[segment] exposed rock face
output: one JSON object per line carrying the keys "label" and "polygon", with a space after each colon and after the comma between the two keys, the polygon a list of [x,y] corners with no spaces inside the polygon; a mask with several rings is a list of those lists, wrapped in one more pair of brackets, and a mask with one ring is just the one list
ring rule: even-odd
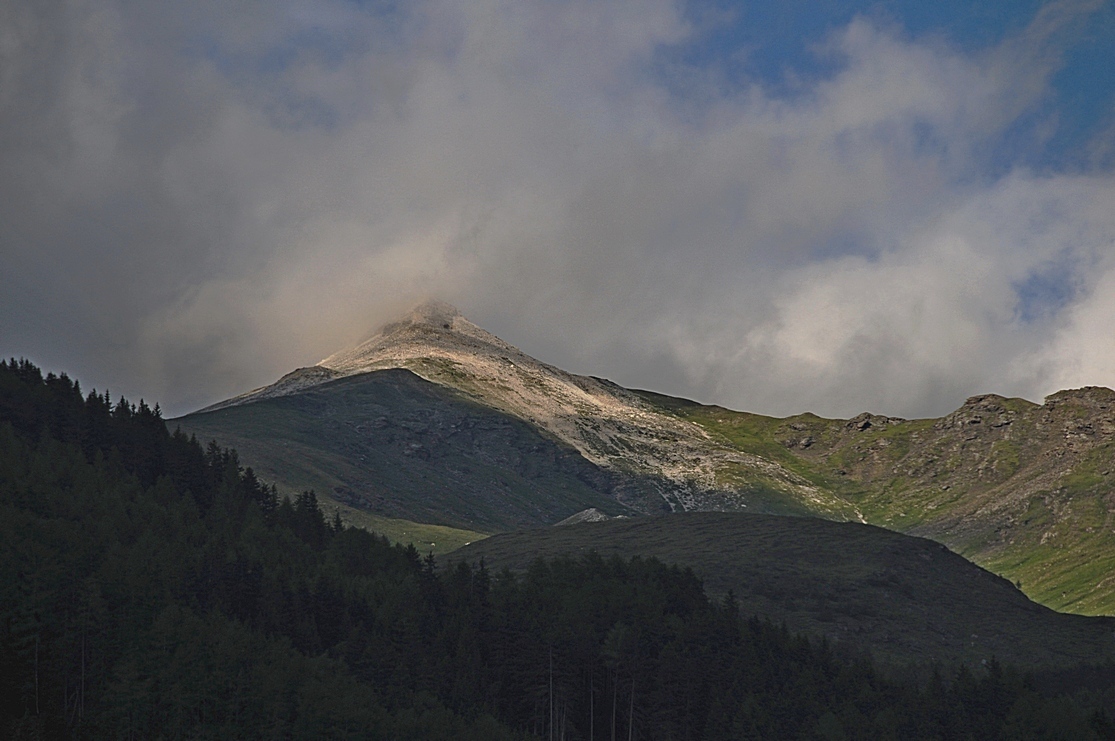
{"label": "exposed rock face", "polygon": [[864,431],[870,429],[885,429],[886,427],[906,421],[905,419],[899,418],[895,418],[864,412],[847,421],[846,428],[851,430]]}
{"label": "exposed rock face", "polygon": [[556,526],[571,525],[586,522],[600,522],[609,520],[614,518],[595,508],[588,508],[556,523]]}

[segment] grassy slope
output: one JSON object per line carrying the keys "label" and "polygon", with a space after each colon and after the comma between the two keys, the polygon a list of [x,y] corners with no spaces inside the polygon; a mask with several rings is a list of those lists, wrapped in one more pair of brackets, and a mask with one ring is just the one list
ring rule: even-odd
{"label": "grassy slope", "polygon": [[1111,402],[1105,389],[1062,393],[1055,404],[1041,406],[1019,399],[982,396],[943,419],[900,421],[862,415],[854,420],[828,420],[807,413],[782,420],[648,394],[644,396],[663,408],[701,425],[711,434],[744,450],[769,457],[851,503],[867,522],[936,539],[979,564],[1018,583],[1030,597],[1053,608],[1083,614],[1115,614],[1115,494],[1111,472],[1115,467],[1115,445],[1106,426]]}
{"label": "grassy slope", "polygon": [[342,519],[347,525],[358,527],[387,537],[392,543],[411,544],[422,554],[432,553],[436,556],[444,555],[469,544],[486,538],[489,534],[453,527],[412,521],[396,518],[380,517],[349,506],[327,501],[322,504],[323,511],[330,513],[334,508],[340,511]]}
{"label": "grassy slope", "polygon": [[1009,582],[977,567],[936,543],[869,526],[812,519],[728,513],[688,513],[661,517],[616,520],[497,535],[450,555],[449,559],[484,560],[492,570],[525,568],[536,556],[585,553],[651,556],[694,569],[713,596],[733,590],[744,611],[786,621],[790,628],[828,637],[834,644],[858,650],[868,647],[883,663],[980,661],[991,658],[1032,667],[1064,665],[1082,661],[1100,661],[1115,657],[1114,619],[1060,614],[1031,602]]}

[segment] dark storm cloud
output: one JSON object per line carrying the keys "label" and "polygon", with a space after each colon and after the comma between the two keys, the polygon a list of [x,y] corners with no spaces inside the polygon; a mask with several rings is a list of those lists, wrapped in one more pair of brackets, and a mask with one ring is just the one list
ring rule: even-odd
{"label": "dark storm cloud", "polygon": [[[1092,5],[1058,2],[995,48],[967,53],[860,19],[834,33],[822,50],[836,70],[786,98],[754,84],[728,86],[715,70],[686,67],[669,53],[697,35],[674,3],[417,2],[398,9],[337,3],[236,4],[14,3],[0,9],[0,246],[0,347],[180,412],[269,381],[295,366],[313,363],[426,295],[455,302],[473,319],[546,361],[626,383],[767,412],[936,414],[981,390],[1037,396],[1068,384],[1115,382],[1111,296],[1115,295],[1115,185],[1109,169],[1073,175],[1000,169],[998,139],[1046,97],[1064,39]],[[1044,276],[1057,276],[1059,294],[1040,311],[1026,303]]]}

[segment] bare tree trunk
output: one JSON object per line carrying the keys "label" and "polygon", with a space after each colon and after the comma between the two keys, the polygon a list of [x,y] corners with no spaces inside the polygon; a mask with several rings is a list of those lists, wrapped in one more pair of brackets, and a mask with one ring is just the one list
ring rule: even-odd
{"label": "bare tree trunk", "polygon": [[611,720],[611,741],[615,741],[615,731],[616,709],[617,700],[618,678],[618,667],[614,673],[613,692],[612,715]]}
{"label": "bare tree trunk", "polygon": [[554,729],[553,687],[553,670],[552,647],[549,653],[549,737],[550,741],[553,741]]}
{"label": "bare tree trunk", "polygon": [[83,627],[82,638],[81,661],[81,673],[80,692],[78,716],[79,721],[83,719],[84,711],[85,683],[86,653],[86,635]]}
{"label": "bare tree trunk", "polygon": [[634,691],[634,676],[632,676],[631,693],[630,697],[629,712],[628,741],[632,741],[633,725],[633,713]]}
{"label": "bare tree trunk", "polygon": [[590,668],[590,741],[594,741],[594,673]]}
{"label": "bare tree trunk", "polygon": [[35,711],[37,717],[40,714],[39,699],[39,651],[40,643],[38,634],[36,634],[35,643],[34,664],[35,686]]}

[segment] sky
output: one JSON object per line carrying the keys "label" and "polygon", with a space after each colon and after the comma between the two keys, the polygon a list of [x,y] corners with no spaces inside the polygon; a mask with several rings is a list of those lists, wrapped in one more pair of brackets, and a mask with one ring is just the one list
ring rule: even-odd
{"label": "sky", "polygon": [[766,414],[939,416],[981,392],[1039,400],[1060,388],[1115,384],[1115,0],[806,2],[482,0],[197,2],[102,0],[0,3],[0,356],[24,357],[99,390],[156,403],[171,417],[264,384],[358,341],[426,297],[452,302],[470,319],[542,361],[623,384]]}

